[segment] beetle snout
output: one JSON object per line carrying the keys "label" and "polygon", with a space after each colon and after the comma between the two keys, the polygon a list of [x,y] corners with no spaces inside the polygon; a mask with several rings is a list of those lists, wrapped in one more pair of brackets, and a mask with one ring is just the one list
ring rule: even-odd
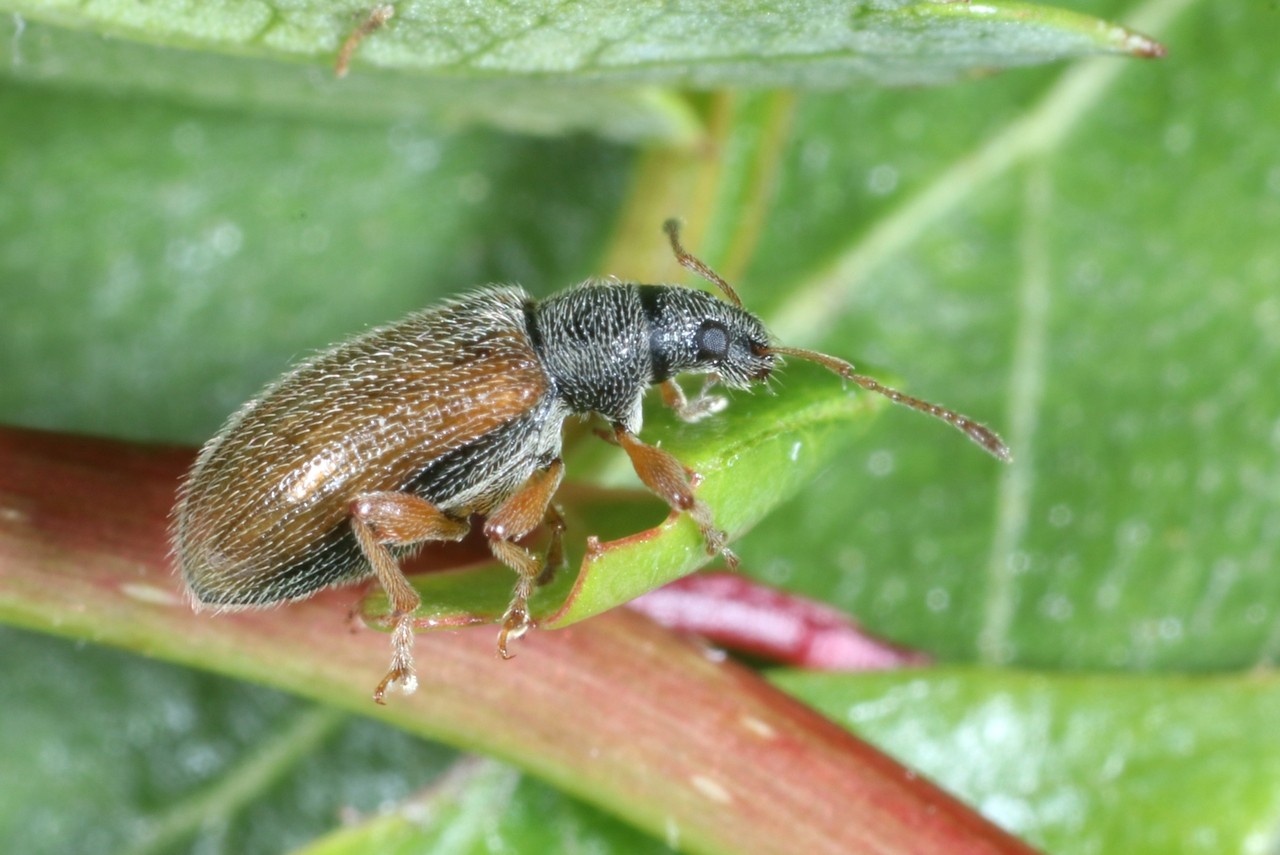
{"label": "beetle snout", "polygon": [[751,375],[752,381],[762,383],[768,380],[776,366],[777,357],[768,345],[752,342],[750,347],[752,359],[756,366]]}

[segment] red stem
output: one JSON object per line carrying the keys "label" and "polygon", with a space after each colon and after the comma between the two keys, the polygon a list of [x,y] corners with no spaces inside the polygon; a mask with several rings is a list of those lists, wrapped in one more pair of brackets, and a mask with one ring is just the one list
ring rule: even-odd
{"label": "red stem", "polygon": [[422,686],[413,697],[392,696],[386,708],[375,707],[368,694],[388,659],[388,637],[348,619],[355,597],[350,590],[335,590],[280,609],[221,615],[192,615],[167,564],[166,522],[176,485],[192,451],[0,428],[0,620],[118,646],[271,685],[387,720],[423,736],[502,757],[688,851],[714,853],[1028,853],[1032,851],[946,794],[741,666],[717,659],[632,611],[617,610],[563,630],[530,633],[513,662],[496,658],[491,627],[424,633],[416,641]]}
{"label": "red stem", "polygon": [[900,647],[869,634],[845,614],[823,603],[763,585],[741,574],[721,571],[697,573],[677,580],[627,603],[628,607],[644,614],[670,629],[699,636],[728,649],[796,667],[830,671],[853,672],[891,669],[930,664],[928,655]]}

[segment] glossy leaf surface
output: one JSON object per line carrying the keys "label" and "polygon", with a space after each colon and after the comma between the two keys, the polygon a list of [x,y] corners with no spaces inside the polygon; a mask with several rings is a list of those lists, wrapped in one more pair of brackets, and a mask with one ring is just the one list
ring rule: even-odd
{"label": "glossy leaf surface", "polygon": [[1157,55],[1163,48],[1146,37],[1082,14],[1024,3],[836,2],[726,4],[710,0],[688,0],[677,4],[650,2],[460,4],[435,0],[391,4],[395,15],[361,42],[355,55],[356,72],[339,81],[331,71],[341,46],[378,4],[300,0],[192,4],[133,0],[80,4],[50,0],[0,3],[13,17],[0,22],[0,57],[18,79],[345,120],[406,120],[427,116],[450,123],[480,123],[544,135],[585,129],[615,138],[691,145],[702,133],[695,107],[665,86],[689,88],[798,86],[829,89],[861,84],[919,85],[1089,54]]}

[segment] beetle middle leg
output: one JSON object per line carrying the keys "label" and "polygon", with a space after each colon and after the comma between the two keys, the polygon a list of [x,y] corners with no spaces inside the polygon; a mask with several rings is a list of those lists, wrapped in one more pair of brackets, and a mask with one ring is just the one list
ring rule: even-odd
{"label": "beetle middle leg", "polygon": [[389,547],[430,541],[461,540],[471,528],[468,521],[451,518],[431,503],[413,494],[397,492],[374,492],[358,496],[350,505],[350,524],[361,549],[371,565],[390,602],[392,609],[392,659],[390,668],[373,693],[374,701],[382,703],[387,688],[398,683],[407,694],[417,689],[412,651],[414,636],[414,614],[420,604],[420,596],[407,580]]}
{"label": "beetle middle leg", "polygon": [[613,438],[627,453],[637,474],[646,487],[666,501],[672,509],[688,514],[697,524],[706,542],[708,555],[722,554],[730,569],[737,569],[738,558],[727,546],[727,536],[724,531],[715,527],[712,513],[709,507],[694,495],[693,473],[669,452],[643,442],[622,424],[614,424]]}
{"label": "beetle middle leg", "polygon": [[544,567],[535,582],[536,586],[540,587],[551,583],[557,571],[566,564],[563,548],[563,536],[567,526],[563,516],[553,501],[548,503],[544,517],[544,521],[550,531],[550,541],[544,557]]}
{"label": "beetle middle leg", "polygon": [[[552,499],[563,477],[564,463],[558,457],[544,469],[537,471],[518,491],[507,498],[486,520],[484,531],[489,540],[489,547],[494,556],[517,572],[517,582],[498,637],[498,651],[503,658],[511,658],[507,644],[525,634],[532,624],[528,611],[528,600],[535,586],[547,572],[552,571],[550,560],[561,561],[560,534],[563,530],[563,521],[552,507]],[[552,542],[545,560],[514,542],[536,528],[546,518],[552,526]]]}

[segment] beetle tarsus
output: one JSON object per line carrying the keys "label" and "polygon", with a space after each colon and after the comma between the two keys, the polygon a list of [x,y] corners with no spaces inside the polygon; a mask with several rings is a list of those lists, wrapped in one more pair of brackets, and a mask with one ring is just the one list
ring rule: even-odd
{"label": "beetle tarsus", "polygon": [[413,615],[398,615],[394,617],[396,623],[392,633],[392,659],[390,669],[375,689],[373,695],[374,702],[385,704],[385,694],[390,687],[398,686],[405,695],[413,694],[417,687],[417,680],[412,649],[414,641]]}
{"label": "beetle tarsus", "polygon": [[735,571],[740,567],[740,562],[736,554],[727,546],[728,536],[726,532],[720,529],[712,527],[703,527],[702,532],[705,542],[707,554],[713,556],[722,556],[729,570]]}
{"label": "beetle tarsus", "polygon": [[709,375],[699,393],[692,399],[687,398],[682,388],[673,380],[664,381],[660,387],[662,397],[665,404],[684,422],[695,423],[725,410],[728,405],[728,398],[710,393],[717,379],[714,375]]}

